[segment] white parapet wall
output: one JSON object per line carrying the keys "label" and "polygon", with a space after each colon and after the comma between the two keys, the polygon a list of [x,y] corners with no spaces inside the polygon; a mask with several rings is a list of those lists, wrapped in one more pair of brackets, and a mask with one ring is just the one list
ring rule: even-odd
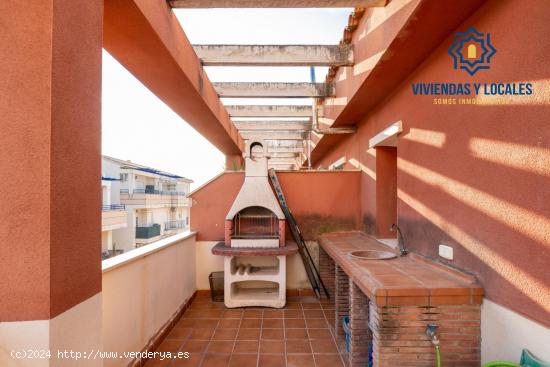
{"label": "white parapet wall", "polygon": [[489,300],[484,299],[481,310],[481,334],[482,338],[481,351],[481,355],[482,363],[497,360],[519,363],[522,349],[525,348],[529,350],[537,357],[545,361],[550,362],[550,329]]}
{"label": "white parapet wall", "polygon": [[[113,352],[140,352],[150,340],[194,293],[196,289],[195,248],[195,233],[184,232],[145,246],[110,259],[103,261],[103,350]],[[127,366],[131,359],[104,359],[103,367],[112,367]]]}

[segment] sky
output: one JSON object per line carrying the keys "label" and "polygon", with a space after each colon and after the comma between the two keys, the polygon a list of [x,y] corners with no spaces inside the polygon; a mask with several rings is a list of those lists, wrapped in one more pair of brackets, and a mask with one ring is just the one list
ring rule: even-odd
{"label": "sky", "polygon": [[[225,163],[225,156],[145,87],[104,50],[103,55],[102,124],[102,148],[103,154],[145,165],[184,176],[193,180],[192,189],[201,185],[222,171]],[[186,10],[180,9],[175,12],[191,44],[337,44],[340,40],[349,15],[352,9],[198,9]],[[310,72],[308,67],[206,67],[206,71],[211,81],[216,82],[234,81],[281,82],[310,82]],[[310,99],[223,99],[224,104],[312,104]],[[315,72],[317,81],[324,81],[327,69],[323,67],[316,67]]]}

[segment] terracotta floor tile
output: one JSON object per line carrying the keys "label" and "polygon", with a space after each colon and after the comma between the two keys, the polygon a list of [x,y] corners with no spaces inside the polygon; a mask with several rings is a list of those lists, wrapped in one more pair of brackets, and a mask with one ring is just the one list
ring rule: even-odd
{"label": "terracotta floor tile", "polygon": [[263,318],[266,319],[276,319],[283,318],[283,314],[284,314],[283,310],[278,310],[280,309],[274,310],[276,309],[270,310],[272,309],[268,309],[263,311]]}
{"label": "terracotta floor tile", "polygon": [[338,352],[336,345],[332,339],[318,339],[314,340],[311,340],[311,345],[313,352],[313,353],[322,354],[337,354]]}
{"label": "terracotta floor tile", "polygon": [[201,354],[192,354],[187,358],[179,358],[174,360],[173,364],[169,365],[172,367],[198,367],[203,359],[203,355]]}
{"label": "terracotta floor tile", "polygon": [[300,302],[287,302],[285,309],[290,309],[288,310],[297,309],[302,309],[301,304]]}
{"label": "terracotta floor tile", "polygon": [[286,329],[285,332],[285,339],[294,339],[307,340],[308,338],[308,334],[306,330],[307,329],[300,328],[296,328],[298,329]]}
{"label": "terracotta floor tile", "polygon": [[186,328],[174,327],[167,336],[166,339],[169,340],[184,340],[188,338],[191,334],[193,329],[189,328]]}
{"label": "terracotta floor tile", "polygon": [[284,318],[300,318],[298,319],[304,318],[304,315],[302,310],[285,310],[284,313]]}
{"label": "terracotta floor tile", "polygon": [[315,364],[312,353],[308,355],[288,355],[287,358],[287,367],[313,367],[316,365]]}
{"label": "terracotta floor tile", "polygon": [[257,341],[242,341],[238,340],[235,344],[233,352],[233,354],[257,354],[258,352],[259,346],[259,342]]}
{"label": "terracotta floor tile", "polygon": [[185,312],[183,316],[185,318],[202,318],[203,316],[203,312],[200,311],[202,310],[189,310]]}
{"label": "terracotta floor tile", "polygon": [[284,354],[285,352],[285,342],[282,340],[261,340],[260,343],[260,354]]}
{"label": "terracotta floor tile", "polygon": [[316,362],[318,367],[342,367],[342,361],[337,353],[338,349],[333,340],[327,320],[334,322],[334,305],[329,301],[319,301],[314,298],[295,297],[296,300],[290,299],[284,309],[241,308],[237,309],[225,309],[223,303],[212,303],[209,298],[196,299],[159,348],[159,351],[175,351],[188,352],[191,358],[161,361],[151,361],[147,366],[229,367],[314,367]]}
{"label": "terracotta floor tile", "polygon": [[261,354],[260,353],[258,366],[261,367],[285,367],[286,365],[285,360],[285,356],[283,355],[265,355]]}
{"label": "terracotta floor tile", "polygon": [[208,346],[206,350],[206,353],[210,354],[219,353],[231,353],[233,349],[234,343],[234,341],[211,341]]}
{"label": "terracotta floor tile", "polygon": [[284,338],[284,333],[283,329],[262,329],[261,339],[264,340],[283,340]]}
{"label": "terracotta floor tile", "polygon": [[212,339],[215,340],[235,340],[237,335],[238,329],[232,329],[226,328],[228,329],[216,329]]}
{"label": "terracotta floor tile", "polygon": [[218,326],[219,322],[219,320],[217,319],[196,319],[194,323],[194,328],[215,328]]}
{"label": "terracotta floor tile", "polygon": [[257,365],[258,358],[257,354],[234,354],[231,358],[229,365],[231,367],[256,367]]}
{"label": "terracotta floor tile", "polygon": [[214,329],[205,328],[201,328],[199,329],[194,329],[189,337],[189,339],[198,340],[209,340],[211,339],[213,334],[214,334]]}
{"label": "terracotta floor tile", "polygon": [[340,340],[336,342],[336,344],[338,349],[341,354],[347,353],[346,344],[345,340]]}
{"label": "terracotta floor tile", "polygon": [[225,310],[222,316],[224,318],[238,318],[238,319],[242,318],[243,314],[243,311],[239,310]]}
{"label": "terracotta floor tile", "polygon": [[305,328],[306,326],[304,319],[286,319],[284,320],[285,328]]}
{"label": "terracotta floor tile", "polygon": [[287,355],[290,354],[311,354],[311,349],[310,344],[308,340],[286,340],[286,351]]}
{"label": "terracotta floor tile", "polygon": [[195,321],[197,320],[193,319],[183,318],[174,326],[177,327],[186,328],[190,328],[194,327]]}
{"label": "terracotta floor tile", "polygon": [[209,341],[201,340],[189,340],[183,345],[182,350],[184,352],[188,352],[192,354],[195,353],[202,353],[205,351]]}
{"label": "terracotta floor tile", "polygon": [[206,354],[204,357],[201,367],[226,367],[229,365],[230,355],[231,354]]}
{"label": "terracotta floor tile", "polygon": [[186,358],[181,358],[175,359],[172,365],[169,366],[173,367],[198,367],[202,361],[204,355],[200,354],[193,354]]}
{"label": "terracotta floor tile", "polygon": [[171,359],[166,359],[162,360],[158,359],[149,359],[145,365],[147,367],[161,367],[168,366],[171,361]]}
{"label": "terracotta floor tile", "polygon": [[206,310],[201,313],[204,315],[202,318],[221,318],[224,312],[224,311],[220,309],[221,310]]}
{"label": "terracotta floor tile", "polygon": [[241,322],[240,328],[242,329],[245,328],[260,328],[261,326],[262,319],[243,319]]}
{"label": "terracotta floor tile", "polygon": [[327,322],[325,319],[307,319],[305,320],[308,328],[326,328],[328,327]]}
{"label": "terracotta floor tile", "polygon": [[304,310],[317,309],[322,309],[321,304],[318,302],[314,302],[308,303],[302,302],[302,307]]}
{"label": "terracotta floor tile", "polygon": [[183,341],[179,340],[171,340],[165,339],[160,345],[157,349],[157,351],[164,352],[176,352],[179,350],[183,343]]}
{"label": "terracotta floor tile", "polygon": [[323,311],[321,310],[304,310],[304,315],[306,319],[319,318],[325,318],[325,315]]}
{"label": "terracotta floor tile", "polygon": [[318,367],[343,367],[344,365],[342,361],[341,356],[337,354],[332,354],[334,355],[314,355],[315,362],[317,366]]}
{"label": "terracotta floor tile", "polygon": [[245,310],[243,314],[243,318],[247,319],[251,319],[262,318],[263,312],[264,311],[258,310]]}
{"label": "terracotta floor tile", "polygon": [[259,340],[260,338],[260,330],[262,329],[239,329],[237,336],[237,340]]}
{"label": "terracotta floor tile", "polygon": [[307,329],[308,334],[310,339],[332,339],[332,335],[329,330],[328,328],[309,328],[311,329]]}
{"label": "terracotta floor tile", "polygon": [[241,321],[241,319],[231,318],[229,319],[221,319],[217,327],[220,328],[239,328]]}
{"label": "terracotta floor tile", "polygon": [[283,319],[264,319],[266,318],[263,319],[262,328],[283,328],[284,324],[283,323]]}

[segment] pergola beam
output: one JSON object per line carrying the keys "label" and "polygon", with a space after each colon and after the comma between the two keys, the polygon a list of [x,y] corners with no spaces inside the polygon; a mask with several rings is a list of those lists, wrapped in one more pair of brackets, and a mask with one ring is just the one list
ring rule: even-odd
{"label": "pergola beam", "polygon": [[268,153],[271,158],[271,159],[284,158],[295,158],[302,152],[268,152]]}
{"label": "pergola beam", "polygon": [[235,121],[234,119],[233,123],[239,130],[258,131],[290,130],[299,130],[303,131],[311,128],[311,121],[301,121],[279,120],[257,120]]}
{"label": "pergola beam", "polygon": [[174,8],[340,8],[347,7],[351,8],[356,7],[376,7],[385,6],[387,0],[168,0],[170,6]]}
{"label": "pergola beam", "polygon": [[334,92],[333,84],[329,83],[294,83],[260,82],[220,82],[212,84],[220,97],[227,98],[318,98],[323,98],[332,96]]}
{"label": "pergola beam", "polygon": [[295,105],[297,106],[289,105],[227,105],[226,109],[231,117],[312,117],[312,107],[307,105]]}
{"label": "pergola beam", "polygon": [[194,49],[204,66],[353,66],[353,56],[352,47],[348,45],[238,45],[193,45]]}
{"label": "pergola beam", "polygon": [[239,134],[230,119],[203,69],[174,12],[161,1],[139,0],[126,0],[122,1],[105,1],[103,20],[103,47],[143,84],[161,100],[222,152],[227,155],[240,155],[243,147]]}
{"label": "pergola beam", "polygon": [[350,126],[352,127],[338,128],[331,128],[313,129],[314,132],[318,134],[326,135],[347,134],[352,134],[357,132],[357,128],[354,126]]}
{"label": "pergola beam", "polygon": [[268,147],[268,151],[270,154],[275,153],[303,153],[304,148],[300,145],[301,146],[296,146],[276,147]]}
{"label": "pergola beam", "polygon": [[238,130],[243,139],[252,139],[275,140],[302,140],[306,138],[306,130],[296,130],[292,131],[284,130],[265,130],[261,131],[251,130]]}

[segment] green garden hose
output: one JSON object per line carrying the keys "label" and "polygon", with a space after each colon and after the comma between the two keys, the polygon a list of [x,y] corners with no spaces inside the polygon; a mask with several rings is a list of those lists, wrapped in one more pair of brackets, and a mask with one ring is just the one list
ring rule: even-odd
{"label": "green garden hose", "polygon": [[515,363],[502,361],[493,361],[483,365],[482,367],[521,367],[521,366]]}
{"label": "green garden hose", "polygon": [[436,367],[441,367],[441,362],[440,349],[439,345],[435,345],[436,357]]}

